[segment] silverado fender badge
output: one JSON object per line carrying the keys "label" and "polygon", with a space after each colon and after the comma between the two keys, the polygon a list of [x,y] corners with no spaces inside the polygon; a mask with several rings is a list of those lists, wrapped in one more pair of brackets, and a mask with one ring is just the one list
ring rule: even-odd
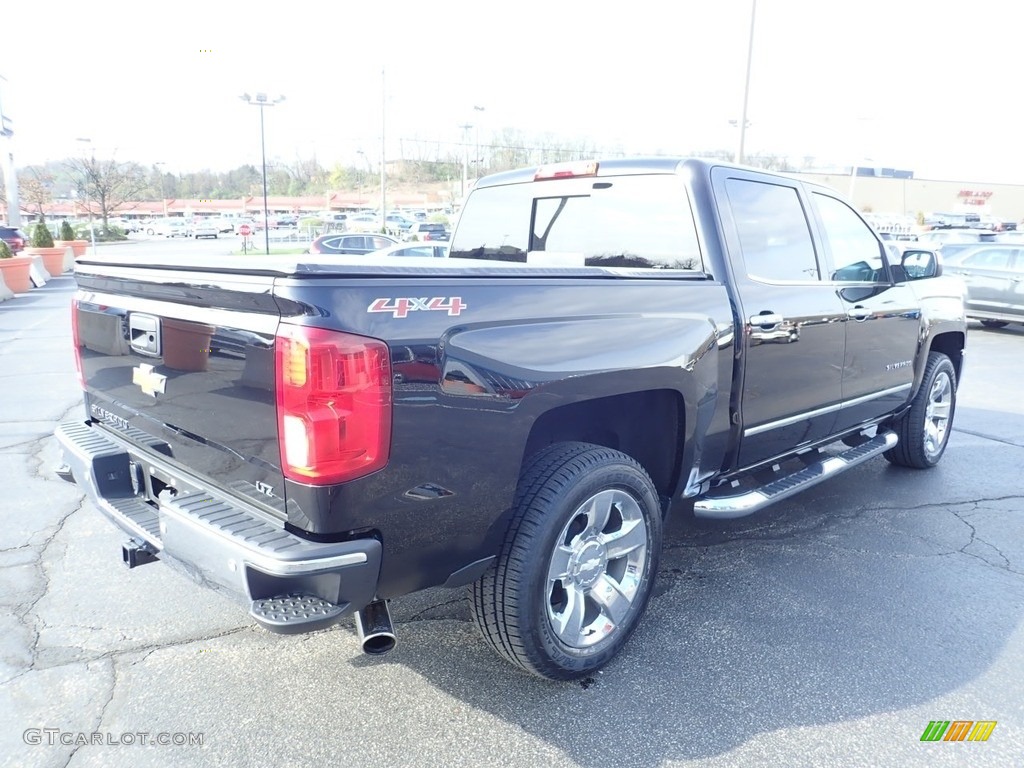
{"label": "silverado fender badge", "polygon": [[373,300],[367,308],[368,313],[390,313],[396,318],[406,318],[412,311],[447,311],[448,316],[458,316],[467,306],[460,297],[445,297],[423,298],[401,297],[403,298],[378,298]]}
{"label": "silverado fender badge", "polygon": [[153,366],[148,364],[141,364],[137,367],[132,369],[132,382],[140,387],[144,393],[156,398],[157,393],[165,394],[165,390],[166,376],[156,373]]}

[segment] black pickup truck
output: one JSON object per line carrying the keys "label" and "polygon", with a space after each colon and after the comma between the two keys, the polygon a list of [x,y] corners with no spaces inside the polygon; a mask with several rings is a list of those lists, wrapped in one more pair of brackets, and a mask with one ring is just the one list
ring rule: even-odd
{"label": "black pickup truck", "polygon": [[965,345],[963,286],[925,249],[892,255],[858,213],[829,189],[784,176],[696,160],[653,158],[567,164],[498,174],[481,180],[468,198],[455,230],[449,260],[316,257],[249,260],[90,258],[77,261],[73,340],[85,399],[85,418],[58,427],[66,468],[99,509],[128,534],[122,557],[129,567],[159,559],[242,601],[259,625],[283,634],[321,629],[352,613],[365,651],[382,654],[395,643],[386,601],[424,588],[468,586],[472,613],[486,643],[524,670],[553,679],[581,677],[608,662],[627,640],[644,611],[657,572],[664,517],[675,509],[709,518],[744,516],[879,454],[902,467],[927,468],[939,462],[950,434]]}

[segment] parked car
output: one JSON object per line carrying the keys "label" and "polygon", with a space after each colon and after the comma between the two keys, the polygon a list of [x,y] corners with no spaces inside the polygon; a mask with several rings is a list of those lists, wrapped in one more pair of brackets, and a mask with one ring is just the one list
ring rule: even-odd
{"label": "parked car", "polygon": [[348,231],[353,232],[379,232],[381,229],[381,222],[378,216],[367,214],[361,214],[354,216],[350,216],[345,223]]}
{"label": "parked car", "polygon": [[145,231],[146,235],[172,237],[190,237],[191,233],[191,229],[189,223],[181,218],[168,218],[153,220],[147,223]]}
{"label": "parked car", "polygon": [[948,274],[961,275],[967,287],[966,310],[968,318],[977,319],[985,326],[991,328],[1003,327],[1010,323],[1024,323],[1024,245],[992,243],[963,250],[951,257],[944,257],[944,268]]}
{"label": "parked car", "polygon": [[192,236],[196,239],[205,238],[210,238],[217,239],[219,234],[219,225],[213,219],[207,218],[198,218],[192,224],[191,228]]}
{"label": "parked car", "polygon": [[386,217],[385,224],[388,234],[401,237],[403,233],[409,230],[414,221],[401,214],[395,213],[389,213]]}
{"label": "parked car", "polygon": [[432,241],[428,243],[401,243],[370,253],[374,256],[407,257],[448,258],[449,241]]}
{"label": "parked car", "polygon": [[108,225],[116,227],[126,234],[136,232],[140,230],[140,222],[137,220],[129,219],[121,217],[117,217],[108,219]]}
{"label": "parked car", "polygon": [[449,240],[449,234],[444,224],[433,222],[415,222],[403,235],[403,239],[407,241],[424,241],[445,240]]}
{"label": "parked car", "polygon": [[210,220],[218,229],[218,234],[228,233],[232,233],[234,230],[236,219],[235,217],[225,216],[218,216]]}
{"label": "parked car", "polygon": [[389,236],[377,234],[336,233],[332,234],[322,235],[314,240],[310,246],[309,253],[318,254],[344,254],[359,255],[381,250],[397,244],[397,240]]}
{"label": "parked car", "polygon": [[918,234],[917,241],[922,247],[928,248],[947,243],[974,243],[995,241],[998,236],[994,231],[979,229],[944,229],[940,230],[932,230]]}
{"label": "parked car", "polygon": [[15,228],[4,226],[0,226],[0,238],[8,244],[12,252],[16,254],[23,250],[26,244],[26,239],[23,233],[19,230]]}

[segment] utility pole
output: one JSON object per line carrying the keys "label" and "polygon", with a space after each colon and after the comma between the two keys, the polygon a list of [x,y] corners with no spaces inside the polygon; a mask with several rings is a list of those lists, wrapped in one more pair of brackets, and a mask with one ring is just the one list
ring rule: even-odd
{"label": "utility pole", "polygon": [[473,128],[473,125],[468,123],[459,126],[463,131],[463,168],[460,197],[464,198],[466,194],[466,188],[468,181],[468,151],[469,147],[468,134],[469,129]]}
{"label": "utility pole", "polygon": [[741,165],[744,161],[744,147],[747,122],[747,112],[751,70],[753,44],[754,40],[756,7],[756,0],[751,0],[751,13],[745,79],[740,117],[738,125],[738,143],[734,161]]}
{"label": "utility pole", "polygon": [[[478,118],[475,128],[475,157],[476,171],[475,175],[478,180],[483,175],[482,170],[482,163],[480,153],[479,131],[480,129],[479,123],[480,119]],[[482,113],[486,110],[484,106],[474,105],[473,110],[476,112]]]}

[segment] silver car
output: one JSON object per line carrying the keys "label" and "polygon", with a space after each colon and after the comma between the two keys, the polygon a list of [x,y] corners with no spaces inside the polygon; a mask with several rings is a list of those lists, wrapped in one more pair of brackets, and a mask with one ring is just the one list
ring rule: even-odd
{"label": "silver car", "polygon": [[960,251],[948,258],[944,257],[944,273],[962,276],[967,288],[967,314],[969,318],[979,319],[985,327],[998,328],[1011,323],[1024,323],[1024,245],[991,243]]}

